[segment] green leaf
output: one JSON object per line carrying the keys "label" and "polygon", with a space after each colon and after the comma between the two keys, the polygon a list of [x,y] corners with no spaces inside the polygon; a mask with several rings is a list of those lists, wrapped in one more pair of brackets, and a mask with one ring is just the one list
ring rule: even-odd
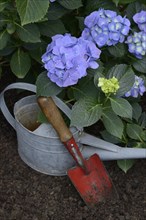
{"label": "green leaf", "polygon": [[84,25],[84,17],[76,17],[79,23],[80,32],[81,31],[83,31],[85,26]]}
{"label": "green leaf", "polygon": [[132,119],[132,107],[128,101],[126,99],[122,98],[111,98],[110,96],[111,105],[114,112],[118,115],[122,117],[128,118]]}
{"label": "green leaf", "polygon": [[42,64],[41,57],[44,52],[45,52],[46,48],[46,44],[42,44],[37,48],[29,51],[30,56],[33,58],[33,59]]}
{"label": "green leaf", "polygon": [[6,47],[8,41],[10,37],[6,30],[4,30],[0,32],[0,50],[1,50]]}
{"label": "green leaf", "polygon": [[134,68],[138,71],[142,73],[145,73],[146,75],[146,56],[144,57],[142,58],[144,59],[136,59],[138,60],[132,63],[132,64]]}
{"label": "green leaf", "polygon": [[133,109],[133,118],[138,122],[139,117],[141,116],[142,110],[141,106],[136,102],[137,103],[133,103],[131,104]]}
{"label": "green leaf", "polygon": [[82,0],[62,0],[57,2],[59,2],[59,4],[60,4],[64,7],[71,10],[76,9],[84,5],[82,5]]}
{"label": "green leaf", "polygon": [[135,2],[137,0],[113,0],[113,1],[116,5],[117,7],[118,5],[119,4],[128,4],[132,2]]}
{"label": "green leaf", "polygon": [[39,26],[40,31],[42,35],[46,36],[51,37],[57,34],[63,34],[67,32],[62,21],[58,19],[58,20],[53,21],[49,21],[41,23]]}
{"label": "green leaf", "polygon": [[102,109],[101,104],[98,103],[96,99],[92,99],[91,97],[85,97],[87,98],[83,98],[78,101],[73,105],[71,115],[71,125],[79,127],[86,127],[91,125],[98,121],[100,118],[102,113]]}
{"label": "green leaf", "polygon": [[[138,142],[136,147],[139,148],[146,148],[146,141],[142,142]],[[144,140],[144,139],[143,138],[143,140]],[[145,140],[146,140],[146,139],[145,138]]]}
{"label": "green leaf", "polygon": [[40,33],[38,28],[37,25],[33,24],[28,24],[30,25],[26,25],[22,27],[23,26],[19,26],[17,29],[17,32],[21,40],[25,42],[29,42],[34,43],[41,42],[40,37]]}
{"label": "green leaf", "polygon": [[42,19],[45,15],[46,14],[49,7],[49,0],[31,0],[16,0],[16,6],[21,20],[21,24],[24,25],[31,23],[36,22]]}
{"label": "green leaf", "polygon": [[[144,131],[142,131],[141,136],[141,138],[145,141],[146,141],[146,130]],[[145,142],[145,147],[146,147],[146,143]]]}
{"label": "green leaf", "polygon": [[11,23],[8,23],[6,29],[9,34],[13,34],[15,32],[16,28],[15,24]]}
{"label": "green leaf", "polygon": [[127,51],[126,52],[126,48],[124,44],[119,43],[116,45],[108,47],[108,49],[111,55],[115,56],[116,57],[120,57],[124,56]]}
{"label": "green leaf", "polygon": [[51,96],[59,94],[62,90],[62,88],[58,86],[54,83],[51,81],[50,80],[47,76],[47,74],[48,73],[45,72],[41,73],[38,77],[36,82],[37,90],[37,96]]}
{"label": "green leaf", "polygon": [[98,95],[98,93],[97,89],[94,84],[93,79],[94,78],[90,78],[88,75],[87,77],[85,77],[80,80],[79,81],[77,85],[78,86],[71,87],[72,90],[75,98],[77,100],[86,96],[89,97],[90,95],[93,99],[95,96],[95,99]]}
{"label": "green leaf", "polygon": [[2,75],[2,67],[0,65],[0,79]]}
{"label": "green leaf", "polygon": [[102,115],[103,123],[107,131],[114,136],[119,138],[121,139],[123,132],[124,127],[122,121],[115,113],[110,110],[105,110],[107,111],[104,111]]}
{"label": "green leaf", "polygon": [[140,140],[141,142],[141,134],[143,130],[142,127],[139,126],[139,125],[132,123],[134,124],[127,124],[127,126],[126,131],[129,137],[135,140]]}
{"label": "green leaf", "polygon": [[116,5],[117,7],[118,5],[120,0],[112,0]]}
{"label": "green leaf", "polygon": [[1,0],[0,5],[0,12],[2,12],[5,8],[7,5],[8,4],[6,0],[4,1],[5,0]]}
{"label": "green leaf", "polygon": [[88,14],[93,11],[97,11],[98,9],[102,8],[110,10],[116,11],[117,9],[114,3],[110,0],[103,0],[105,1],[101,0],[96,1],[98,0],[87,0],[86,7],[85,9],[87,14]]}
{"label": "green leaf", "polygon": [[68,10],[60,5],[59,3],[55,2],[52,4],[51,3],[47,14],[47,18],[50,20],[56,20],[60,18],[68,12]]}
{"label": "green leaf", "polygon": [[6,47],[1,50],[0,51],[0,56],[6,56],[11,54],[15,49],[15,47],[13,47],[13,46],[8,44]]}
{"label": "green leaf", "polygon": [[127,4],[137,1],[135,0],[119,0],[119,3],[122,4]]}
{"label": "green leaf", "polygon": [[108,73],[109,77],[110,78],[114,77],[113,76],[117,78],[118,79],[120,88],[119,89],[116,94],[118,95],[116,96],[121,96],[123,95],[130,90],[133,85],[135,81],[135,74],[131,67],[127,66],[129,65],[123,64],[118,64],[120,65],[116,65],[110,69]]}
{"label": "green leaf", "polygon": [[108,132],[106,131],[108,130],[103,130],[105,131],[100,132],[104,140],[105,140],[112,143],[117,144],[121,142],[122,141],[118,138],[112,135]]}
{"label": "green leaf", "polygon": [[133,22],[133,17],[134,15],[142,10],[146,10],[146,6],[142,4],[138,1],[136,1],[128,5],[125,11],[126,14],[129,19]]}
{"label": "green leaf", "polygon": [[135,161],[136,160],[118,160],[117,163],[120,169],[121,168],[126,174],[128,170],[134,165]]}
{"label": "green leaf", "polygon": [[45,115],[42,111],[39,111],[37,119],[38,122],[43,123],[48,123],[48,120]]}
{"label": "green leaf", "polygon": [[31,62],[30,58],[28,54],[19,49],[13,54],[13,55],[10,62],[10,66],[13,73],[19,78],[24,78],[28,72],[31,66]]}
{"label": "green leaf", "polygon": [[140,125],[142,128],[146,128],[146,113],[144,112],[143,111],[138,121]]}

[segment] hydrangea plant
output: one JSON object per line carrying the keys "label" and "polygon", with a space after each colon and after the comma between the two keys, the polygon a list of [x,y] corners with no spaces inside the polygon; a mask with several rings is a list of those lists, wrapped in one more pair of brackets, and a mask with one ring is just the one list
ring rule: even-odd
{"label": "hydrangea plant", "polygon": [[[146,44],[145,21],[145,11],[141,11],[140,13],[133,15],[133,20],[138,26],[139,32],[135,32],[134,28],[131,24],[130,20],[124,14],[123,16],[114,11],[101,8],[92,12],[88,15],[84,17],[83,22],[84,25],[78,37],[67,33],[63,35],[56,35],[52,37],[52,41],[48,45],[46,51],[42,56],[42,61],[47,72],[43,73],[39,76],[37,81],[38,89],[38,95],[46,95],[46,91],[42,90],[43,85],[40,83],[44,77],[49,81],[49,85],[54,84],[54,90],[53,95],[57,95],[62,97],[63,91],[65,91],[64,101],[72,103],[71,125],[79,127],[87,127],[99,122],[103,123],[104,129],[100,133],[103,138],[114,143],[118,143],[122,146],[131,147],[146,147],[144,134],[146,134],[146,122],[144,118],[146,114],[142,109],[139,103],[141,98],[146,91],[145,68],[141,71],[137,65],[140,61],[146,62]],[[134,127],[138,133],[133,135]],[[52,90],[50,94],[48,91],[47,95],[52,95]],[[119,161],[118,165],[122,167]],[[134,61],[132,66],[131,60]]]}
{"label": "hydrangea plant", "polygon": [[[146,112],[141,103],[145,96],[146,86],[146,2],[143,0],[138,1],[132,0],[121,1],[121,0],[104,1],[90,0],[37,0],[37,4],[33,1],[29,0],[25,0],[22,8],[22,0],[3,0],[0,4],[0,63],[3,64],[0,73],[9,64],[12,71],[18,78],[23,78],[23,80],[30,80],[36,83],[38,96],[49,96],[56,95],[71,106],[71,118],[70,125],[85,128],[98,123],[102,125],[100,131],[97,131],[97,135],[101,138],[124,147],[146,147]],[[131,161],[129,166],[125,168],[121,161],[117,164],[126,171],[131,165]],[[43,122],[42,117],[38,118]]]}

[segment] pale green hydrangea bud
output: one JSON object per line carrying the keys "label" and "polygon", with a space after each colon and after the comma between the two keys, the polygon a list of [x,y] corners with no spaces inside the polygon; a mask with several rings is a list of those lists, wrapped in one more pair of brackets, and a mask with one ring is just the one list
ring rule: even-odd
{"label": "pale green hydrangea bud", "polygon": [[119,85],[118,79],[114,77],[110,78],[111,79],[107,79],[105,78],[101,77],[99,78],[98,87],[101,87],[101,90],[106,94],[112,94],[110,93],[116,94],[116,93],[120,86]]}

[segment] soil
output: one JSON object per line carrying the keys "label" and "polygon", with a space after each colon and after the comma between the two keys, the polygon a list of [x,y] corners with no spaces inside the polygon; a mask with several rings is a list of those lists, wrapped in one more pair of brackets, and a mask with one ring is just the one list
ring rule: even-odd
{"label": "soil", "polygon": [[[36,171],[31,168],[24,163],[19,156],[17,149],[17,140],[15,131],[8,123],[0,111],[0,189],[0,220],[80,220],[142,220],[146,219],[146,160],[138,160],[135,164],[126,174],[118,168],[116,161],[110,162],[112,161],[103,162],[112,180],[118,195],[117,197],[112,197],[104,202],[91,209],[86,206],[67,176],[55,176],[55,177],[43,174]],[[7,96],[7,98],[11,111],[13,104],[20,94],[10,91]],[[0,91],[2,91],[10,82],[15,80],[14,78],[10,79],[9,74],[6,74],[4,78],[1,79],[0,84]],[[145,105],[146,95],[143,99],[143,104]]]}

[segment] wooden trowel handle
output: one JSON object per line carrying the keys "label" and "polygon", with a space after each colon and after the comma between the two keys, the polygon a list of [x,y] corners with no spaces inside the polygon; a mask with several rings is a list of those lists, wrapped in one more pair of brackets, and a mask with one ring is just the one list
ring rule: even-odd
{"label": "wooden trowel handle", "polygon": [[52,125],[58,134],[62,142],[67,142],[70,138],[71,140],[72,134],[67,126],[64,121],[60,112],[58,108],[51,97],[46,97],[42,96],[37,98],[38,103],[42,111],[45,115],[48,120]]}

